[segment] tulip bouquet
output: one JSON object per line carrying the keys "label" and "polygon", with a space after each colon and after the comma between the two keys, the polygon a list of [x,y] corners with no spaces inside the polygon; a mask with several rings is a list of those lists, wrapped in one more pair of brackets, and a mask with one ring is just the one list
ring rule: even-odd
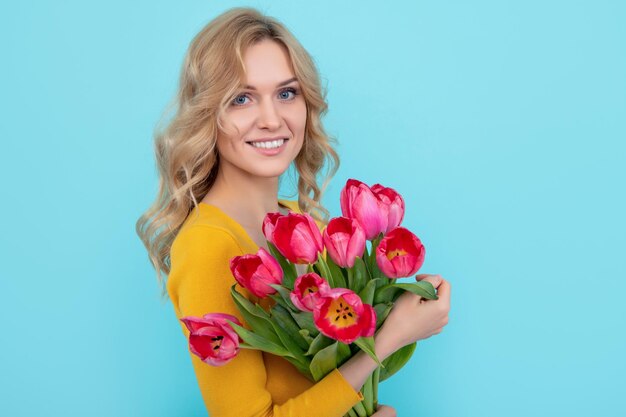
{"label": "tulip bouquet", "polygon": [[[398,296],[407,290],[427,299],[437,299],[434,287],[428,282],[400,283],[395,280],[415,274],[424,262],[425,250],[419,238],[407,229],[400,226],[404,216],[404,200],[396,191],[378,184],[371,187],[355,179],[349,179],[340,193],[341,217],[332,218],[322,232],[308,213],[267,213],[262,228],[269,250],[260,247],[257,253],[237,256],[230,260],[230,268],[238,284],[259,298],[271,297],[273,304],[269,311],[237,292],[236,284],[231,287],[231,295],[248,328],[232,315],[212,313],[199,317],[185,317],[181,319],[190,331],[189,342],[190,350],[208,364],[216,366],[224,365],[235,357],[240,348],[258,349],[282,357],[291,363],[310,380],[317,382],[362,349],[380,365],[362,387],[363,400],[346,414],[351,417],[370,417],[377,408],[378,383],[388,378],[405,365],[414,351],[416,343],[403,347],[380,363],[374,350],[374,334],[385,320]],[[295,264],[307,264],[307,273],[298,276]],[[328,256],[323,256],[325,248]]]}

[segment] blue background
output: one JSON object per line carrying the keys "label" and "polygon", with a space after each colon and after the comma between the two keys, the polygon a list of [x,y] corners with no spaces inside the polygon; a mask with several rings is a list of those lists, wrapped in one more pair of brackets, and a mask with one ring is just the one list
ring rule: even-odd
{"label": "blue background", "polygon": [[[162,304],[153,269],[134,230],[135,221],[152,202],[158,188],[151,134],[162,111],[175,93],[182,58],[191,39],[209,20],[234,5],[252,5],[284,22],[315,58],[329,93],[328,133],[338,138],[342,166],[323,200],[333,215],[339,215],[339,192],[348,177],[391,186],[404,195],[407,209],[404,225],[421,237],[428,251],[422,272],[439,273],[453,283],[450,322],[441,334],[421,342],[410,364],[380,388],[381,402],[395,406],[400,416],[458,417],[525,416],[623,416],[626,412],[625,228],[626,132],[626,3],[622,1],[421,1],[415,2],[319,1],[255,1],[7,2],[0,6],[1,72],[1,277],[0,414],[7,416],[206,416],[188,356],[186,343],[170,303]],[[285,181],[284,197],[292,192]]]}

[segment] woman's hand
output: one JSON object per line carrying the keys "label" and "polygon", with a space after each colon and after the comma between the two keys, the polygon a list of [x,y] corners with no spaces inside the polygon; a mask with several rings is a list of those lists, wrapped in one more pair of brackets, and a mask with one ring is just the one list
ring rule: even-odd
{"label": "woman's hand", "polygon": [[450,308],[450,284],[439,275],[420,274],[416,276],[416,280],[429,281],[437,290],[438,300],[426,300],[419,296],[407,291],[396,300],[392,309],[376,336],[377,340],[390,347],[393,352],[404,346],[440,333],[448,322],[448,315]]}
{"label": "woman's hand", "polygon": [[395,417],[398,415],[397,414],[396,410],[392,407],[386,405],[380,404],[379,404],[377,409],[376,412],[370,417]]}

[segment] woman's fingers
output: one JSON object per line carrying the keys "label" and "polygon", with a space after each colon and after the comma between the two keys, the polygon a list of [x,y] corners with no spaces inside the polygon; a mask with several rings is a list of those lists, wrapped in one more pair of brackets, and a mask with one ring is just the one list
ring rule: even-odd
{"label": "woman's fingers", "polygon": [[445,280],[442,279],[442,281],[440,285],[437,289],[437,294],[439,298],[445,300],[445,302],[449,307],[450,303],[450,295],[451,287],[449,282]]}
{"label": "woman's fingers", "polygon": [[396,417],[397,415],[396,410],[392,407],[385,405],[379,404],[377,409],[375,413],[371,416],[374,417]]}
{"label": "woman's fingers", "polygon": [[427,281],[431,283],[436,290],[444,279],[440,276],[442,275],[423,274],[419,274],[415,276],[416,281]]}

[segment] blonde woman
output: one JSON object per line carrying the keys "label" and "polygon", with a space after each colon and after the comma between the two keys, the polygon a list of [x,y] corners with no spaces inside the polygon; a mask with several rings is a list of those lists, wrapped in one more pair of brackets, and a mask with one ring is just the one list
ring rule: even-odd
{"label": "blonde woman", "polygon": [[[332,163],[331,178],[340,163],[320,120],[327,107],[314,61],[282,23],[251,8],[233,8],[208,23],[192,40],[183,65],[175,115],[166,127],[156,135],[156,154],[161,186],[155,204],[137,221],[137,232],[146,246],[165,295],[170,297],[178,318],[216,312],[232,314],[244,322],[230,296],[230,288],[235,282],[229,268],[229,259],[267,246],[260,226],[267,212],[306,212],[312,215],[322,230],[329,214],[320,204],[322,191],[317,183],[317,175],[327,161]],[[367,354],[358,354],[316,383],[311,382],[282,358],[255,350],[243,349],[227,366],[208,366],[193,354],[191,360],[207,410],[212,417],[293,416],[341,417],[363,397],[359,391],[376,364]],[[440,332],[448,319],[450,285],[440,276],[423,276],[438,289],[440,299],[421,302],[417,296],[407,293],[399,298],[385,323],[375,336],[377,354],[381,361],[401,347]],[[298,200],[278,200],[279,180],[293,162],[297,171]],[[392,407],[380,406],[374,416],[381,417],[397,415]],[[188,329],[181,323],[183,334],[188,337]]]}

